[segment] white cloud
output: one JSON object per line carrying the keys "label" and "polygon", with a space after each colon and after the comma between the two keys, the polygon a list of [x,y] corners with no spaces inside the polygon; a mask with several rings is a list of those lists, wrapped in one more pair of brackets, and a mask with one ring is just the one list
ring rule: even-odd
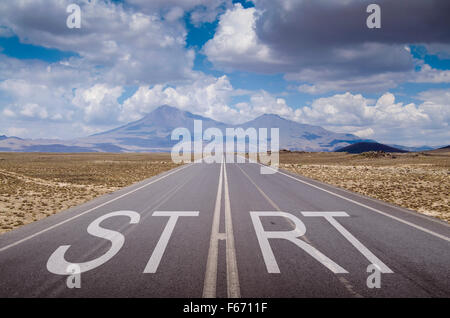
{"label": "white cloud", "polygon": [[165,16],[165,19],[171,22],[175,21],[182,17],[184,15],[184,11],[182,8],[178,7],[172,7]]}
{"label": "white cloud", "polygon": [[105,84],[97,84],[92,87],[87,89],[78,89],[76,92],[72,102],[77,107],[81,108],[84,114],[84,122],[91,124],[105,124],[110,125],[117,123],[117,119],[121,109],[121,106],[117,100],[123,93],[123,88],[118,86],[114,87],[111,87]]}
{"label": "white cloud", "polygon": [[181,109],[213,118],[219,120],[230,119],[230,116],[236,113],[229,105],[231,96],[235,93],[226,75],[218,78],[203,76],[193,82],[188,84],[179,85],[175,87],[163,85],[156,85],[150,88],[142,86],[138,90],[133,96],[124,102],[121,117],[121,121],[135,120],[159,106],[165,104],[177,107]]}
{"label": "white cloud", "polygon": [[[38,0],[30,1],[23,0],[11,2],[0,2],[0,25],[6,26],[14,32],[24,42],[71,52],[76,52],[79,56],[78,67],[82,66],[86,69],[95,69],[97,76],[102,76],[104,81],[114,85],[151,84],[161,82],[174,81],[191,77],[193,62],[195,56],[194,52],[185,49],[186,29],[181,21],[167,20],[162,19],[157,12],[140,13],[120,4],[108,1],[81,1],[82,19],[82,28],[78,30],[66,28],[65,21],[67,14],[65,10],[71,0]],[[178,13],[174,12],[170,14],[174,19]]]}
{"label": "white cloud", "polygon": [[191,16],[191,22],[197,25],[203,22],[213,22],[218,14],[225,8],[229,7],[231,4],[231,0],[150,0],[152,1],[144,0],[128,0],[127,2],[139,7],[142,10],[146,12],[161,12],[170,22],[180,18],[186,13],[189,12]]}
{"label": "white cloud", "polygon": [[424,64],[419,71],[414,74],[411,81],[413,81],[419,83],[450,83],[450,70],[441,70],[435,69],[430,66],[426,64]]}
{"label": "white cloud", "polygon": [[375,132],[374,131],[372,128],[366,128],[368,129],[363,129],[353,132],[353,134],[362,138],[369,138],[369,137],[374,135]]}
{"label": "white cloud", "polygon": [[170,13],[172,20],[161,17],[160,12],[156,10],[148,10],[144,13],[135,11],[135,8],[108,1],[80,1],[82,12],[82,28],[78,30],[71,30],[66,27],[65,21],[67,16],[65,9],[70,0],[20,0],[12,2],[0,2],[0,24],[15,33],[23,43],[28,43],[78,53],[74,57],[53,63],[36,60],[20,60],[0,55],[0,125],[3,129],[27,125],[26,137],[48,137],[71,138],[82,136],[87,132],[102,130],[116,125],[122,107],[116,100],[122,94],[124,85],[145,85],[186,82],[199,75],[192,70],[195,52],[185,48],[186,31],[182,19],[175,17],[181,13],[176,10]]}
{"label": "white cloud", "polygon": [[418,95],[418,99],[431,102],[435,104],[447,105],[450,104],[450,89],[431,89],[433,90],[424,91],[419,93]]}
{"label": "white cloud", "polygon": [[327,69],[310,69],[306,68],[299,72],[295,73],[287,73],[285,76],[286,79],[305,83],[298,86],[297,89],[300,92],[315,95],[331,92],[349,91],[356,92],[383,92],[392,89],[405,82],[426,83],[450,83],[450,70],[441,70],[435,69],[427,64],[422,64],[418,71],[398,72],[388,72],[363,76],[346,77],[344,73]]}
{"label": "white cloud", "polygon": [[[295,74],[286,74],[286,79],[312,83],[314,84],[302,84],[297,87],[299,92],[317,95],[329,92],[336,92],[347,91],[358,92],[362,91],[367,92],[382,92],[394,88],[407,79],[407,74],[390,72],[365,76],[346,77],[343,73],[341,77],[328,75],[326,70],[316,71],[307,69]],[[335,78],[331,80],[326,78]]]}
{"label": "white cloud", "polygon": [[[244,122],[266,113],[271,113],[287,117],[293,117],[294,111],[287,104],[285,99],[276,97],[263,90],[257,91],[247,91],[237,90],[233,88],[227,76],[222,76],[218,78],[208,76],[204,76],[191,83],[177,86],[176,87],[160,85],[156,85],[152,87],[140,87],[135,94],[124,102],[120,118],[124,122],[141,118],[145,114],[150,112],[160,105],[169,105],[184,110],[220,121],[236,124]],[[242,102],[232,105],[232,98],[235,96],[245,96],[249,102]]]}
{"label": "white cloud", "polygon": [[[227,77],[223,76],[219,78],[203,77],[192,83],[174,87],[159,85],[150,88],[142,86],[132,97],[125,101],[121,115],[121,121],[136,120],[163,103],[218,120],[234,124],[244,122],[266,113],[271,113],[306,124],[318,125],[336,132],[343,132],[356,134],[362,138],[370,138],[383,142],[413,144],[422,144],[426,143],[437,144],[442,143],[442,138],[450,138],[450,132],[448,128],[450,120],[450,106],[448,102],[449,90],[423,92],[419,96],[424,102],[419,104],[396,102],[394,94],[386,93],[375,100],[369,99],[360,94],[337,94],[330,97],[315,99],[310,106],[306,106],[295,109],[288,105],[285,99],[273,95],[265,91],[247,91],[237,93],[230,83]],[[232,106],[232,97],[238,94],[248,101],[241,101]]]}
{"label": "white cloud", "polygon": [[449,90],[423,92],[420,96],[424,101],[417,105],[413,103],[407,104],[395,101],[395,96],[390,93],[385,93],[375,101],[366,98],[359,94],[354,95],[350,93],[339,94],[329,97],[315,99],[311,105],[296,110],[294,119],[303,123],[320,125],[332,131],[354,133],[364,138],[369,137],[382,142],[413,144],[440,144],[444,140],[450,140],[450,117]]}
{"label": "white cloud", "polygon": [[[450,71],[439,71],[424,65],[420,72],[415,72],[415,66],[424,62],[414,58],[408,45],[421,43],[422,39],[427,39],[426,47],[442,54],[448,52],[448,45],[438,42],[448,40],[447,32],[436,32],[448,24],[441,11],[449,5],[443,1],[438,1],[443,8],[433,7],[426,1],[412,0],[413,4],[408,8],[394,4],[390,1],[383,1],[383,7],[399,14],[398,21],[392,21],[394,14],[388,15],[383,18],[393,27],[379,32],[371,32],[366,28],[361,26],[361,14],[364,5],[358,0],[334,1],[266,0],[255,0],[255,7],[245,9],[238,3],[221,15],[216,35],[204,46],[204,52],[208,58],[217,68],[229,71],[249,71],[261,73],[284,73],[287,80],[300,82],[298,88],[302,92],[312,94],[341,91],[382,93],[407,81],[425,83],[449,83]],[[437,23],[431,28],[425,29],[419,24],[405,18],[408,14],[400,14],[400,8],[409,12],[412,17],[425,10]],[[422,14],[418,21],[426,23]]]}
{"label": "white cloud", "polygon": [[[3,114],[8,117],[14,117],[27,119],[46,120],[52,117],[57,119],[59,112],[66,108],[68,101],[65,91],[57,87],[53,87],[43,84],[31,83],[25,80],[19,79],[8,79],[0,83],[0,90],[6,98],[6,99],[0,101],[0,109],[3,108]],[[10,103],[7,99],[13,100]]]}
{"label": "white cloud", "polygon": [[26,117],[45,119],[49,116],[48,115],[47,110],[43,107],[37,104],[33,104],[29,103],[24,105],[22,109],[20,110],[20,114]]}
{"label": "white cloud", "polygon": [[253,92],[250,97],[249,108],[245,112],[241,112],[247,119],[251,119],[264,114],[276,114],[280,116],[287,117],[293,117],[294,113],[293,109],[287,105],[286,100],[282,98],[276,97],[265,91],[263,90],[257,92]]}
{"label": "white cloud", "polygon": [[302,107],[300,121],[331,126],[344,126],[348,125],[364,127],[368,125],[399,126],[409,126],[413,124],[425,124],[429,122],[429,116],[419,107],[413,104],[395,103],[395,96],[390,93],[386,93],[379,98],[374,105],[371,100],[365,98],[360,94],[344,93],[346,94],[337,94],[333,96],[314,100],[310,107]]}
{"label": "white cloud", "polygon": [[6,134],[9,136],[22,136],[27,134],[28,132],[29,131],[25,128],[19,127],[10,127],[6,129]]}
{"label": "white cloud", "polygon": [[[436,90],[419,93],[420,104],[405,104],[396,102],[393,94],[387,93],[373,101],[356,92],[362,91],[385,92],[403,82],[450,83],[450,71],[434,69],[422,62],[414,61],[402,43],[394,44],[366,40],[346,45],[324,46],[321,38],[310,39],[315,32],[305,33],[296,28],[298,23],[323,23],[318,20],[295,20],[292,13],[302,1],[255,1],[257,7],[244,9],[240,4],[231,5],[231,1],[183,0],[134,0],[131,7],[107,1],[81,1],[83,17],[82,30],[69,30],[65,25],[67,0],[19,0],[0,3],[0,36],[9,36],[12,31],[24,42],[77,53],[77,56],[55,63],[32,60],[23,61],[0,55],[0,125],[5,131],[27,124],[22,133],[32,137],[38,136],[69,138],[81,136],[113,127],[119,123],[137,119],[161,105],[166,104],[232,124],[246,121],[264,113],[275,113],[304,123],[322,125],[332,130],[355,133],[382,141],[395,139],[407,141],[448,140],[450,90]],[[223,10],[215,36],[204,46],[203,51],[216,66],[229,70],[240,69],[261,72],[284,72],[287,80],[296,81],[299,91],[315,94],[333,91],[353,92],[314,100],[309,107],[291,108],[285,99],[262,90],[254,91],[241,91],[233,87],[228,76],[212,77],[192,70],[195,52],[185,48],[186,31],[182,17],[188,12],[193,22],[212,21]],[[138,91],[121,105],[117,102],[127,84],[139,86]],[[429,48],[438,52],[447,52],[446,45]],[[236,95],[240,95],[239,102],[234,104]],[[420,66],[419,72],[414,71],[413,66]],[[316,41],[319,47],[310,47]]]}
{"label": "white cloud", "polygon": [[255,31],[255,23],[259,12],[254,8],[243,8],[241,4],[237,3],[232,9],[226,11],[220,18],[217,30],[213,38],[206,43],[204,47],[204,52],[215,65],[227,68],[231,65],[234,67],[241,65],[245,65],[248,67],[253,64],[270,63],[280,64],[271,55],[270,49],[259,41]]}

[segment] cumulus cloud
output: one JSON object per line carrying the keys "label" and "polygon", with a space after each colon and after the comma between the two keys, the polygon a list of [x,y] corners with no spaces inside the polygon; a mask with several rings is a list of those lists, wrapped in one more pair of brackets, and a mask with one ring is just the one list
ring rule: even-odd
{"label": "cumulus cloud", "polygon": [[293,80],[303,82],[310,82],[314,84],[302,84],[297,87],[298,91],[305,93],[316,95],[331,92],[347,91],[356,92],[364,91],[365,92],[382,92],[394,88],[400,83],[409,80],[416,75],[412,72],[399,73],[393,72],[389,72],[364,76],[360,76],[356,75],[352,77],[346,76],[344,72],[338,72],[320,68],[316,70],[307,68],[295,74],[291,73],[286,75],[285,78],[289,80]]}
{"label": "cumulus cloud", "polygon": [[0,2],[0,16],[1,36],[17,35],[21,42],[76,53],[72,57],[53,63],[36,60],[20,60],[0,54],[0,97],[0,126],[5,132],[8,128],[27,125],[26,137],[47,136],[54,137],[56,126],[59,138],[69,138],[76,137],[88,132],[110,128],[117,124],[122,107],[116,100],[123,92],[123,86],[174,83],[189,81],[198,76],[197,72],[192,70],[195,52],[185,48],[186,29],[179,17],[181,10],[173,10],[164,18],[158,10],[141,12],[132,7],[109,1],[79,1],[82,12],[82,28],[78,30],[66,28],[66,7],[72,1],[66,0],[20,0],[12,2]]}
{"label": "cumulus cloud", "polygon": [[362,138],[368,138],[374,135],[375,132],[374,131],[372,128],[368,128],[366,129],[362,129],[354,132],[352,133]]}
{"label": "cumulus cloud", "polygon": [[[448,53],[450,22],[444,17],[450,6],[449,1],[433,0],[409,0],[407,8],[396,1],[381,0],[383,22],[381,30],[368,30],[365,25],[367,1],[353,0],[340,1],[268,0],[255,0],[256,7],[248,8],[223,0],[128,0],[125,4],[109,1],[81,1],[83,22],[81,30],[71,30],[65,27],[67,0],[20,0],[0,2],[0,37],[15,35],[23,42],[76,53],[72,57],[53,63],[36,60],[20,60],[0,55],[0,128],[9,134],[27,137],[53,137],[56,130],[61,138],[78,137],[104,130],[141,117],[161,105],[165,104],[228,123],[240,123],[266,113],[273,113],[303,123],[321,125],[335,131],[355,133],[363,138],[410,143],[417,141],[421,143],[449,140],[449,89],[431,90],[417,94],[418,103],[406,104],[396,101],[394,94],[385,93],[403,82],[428,83],[450,83],[450,71],[436,69],[412,57],[408,44],[419,43],[441,57]],[[286,99],[263,90],[245,91],[234,88],[228,76],[211,76],[192,70],[196,52],[186,48],[186,33],[184,17],[189,16],[194,24],[213,21],[220,14],[216,34],[201,50],[215,66],[228,71],[241,70],[268,73],[284,73],[286,81],[294,81],[297,91],[313,94],[329,92],[348,92],[314,100],[307,106],[288,104]],[[122,104],[117,101],[128,86],[137,87],[137,91]],[[368,99],[358,92],[382,92],[376,100]]]}
{"label": "cumulus cloud", "polygon": [[75,53],[82,59],[76,63],[86,64],[85,67],[96,68],[98,73],[103,75],[107,82],[124,85],[139,84],[149,84],[190,78],[195,52],[185,49],[185,43],[186,31],[182,22],[164,20],[158,14],[137,12],[118,3],[107,1],[81,1],[82,19],[82,29],[70,29],[66,27],[66,7],[72,1],[66,0],[20,0],[0,3],[0,25],[5,26],[13,32],[24,42]]}
{"label": "cumulus cloud", "polygon": [[202,76],[194,82],[174,87],[165,85],[156,85],[152,87],[147,87],[141,86],[135,94],[124,102],[121,118],[124,121],[137,119],[161,105],[165,104],[177,107],[181,109],[213,118],[219,120],[229,120],[237,113],[229,105],[232,97],[235,93],[226,75],[218,78],[207,76]]}
{"label": "cumulus cloud", "polygon": [[[180,109],[211,118],[216,120],[235,124],[244,122],[266,113],[277,114],[281,116],[290,117],[294,116],[294,110],[288,106],[285,99],[277,97],[263,90],[255,91],[245,91],[233,88],[227,76],[222,76],[217,78],[209,76],[204,76],[189,84],[179,85],[175,87],[170,86],[158,85],[151,87],[140,87],[135,94],[124,102],[120,118],[123,122],[138,119],[150,112],[160,105],[169,105],[174,106]],[[241,102],[233,105],[232,101],[235,96],[241,96],[249,100],[246,102]]]}
{"label": "cumulus cloud", "polygon": [[415,105],[411,104],[396,103],[394,94],[388,93],[383,94],[375,103],[359,94],[354,95],[350,93],[345,93],[314,100],[310,107],[303,107],[297,117],[304,122],[317,123],[321,123],[330,126],[346,126],[350,125],[363,127],[380,123],[384,126],[392,126],[418,124],[422,124],[429,121],[428,115]]}
{"label": "cumulus cloud", "polygon": [[84,115],[84,122],[91,124],[103,124],[112,125],[116,123],[121,107],[119,104],[117,99],[123,94],[123,88],[119,86],[113,87],[103,84],[97,84],[92,87],[87,89],[78,89],[75,94],[75,96],[72,101],[73,104],[81,109]]}
{"label": "cumulus cloud", "polygon": [[449,128],[450,118],[449,90],[439,90],[420,93],[423,103],[417,104],[412,103],[406,104],[395,101],[395,96],[390,93],[385,93],[375,101],[366,98],[360,94],[345,93],[314,100],[312,104],[296,110],[294,119],[302,123],[317,124],[334,131],[354,133],[362,137],[369,137],[384,142],[402,142],[416,145],[425,143],[438,144],[443,140],[450,140],[450,132]]}
{"label": "cumulus cloud", "polygon": [[[30,134],[21,137],[48,137],[71,138],[82,135],[84,131],[110,128],[117,123],[117,115],[121,108],[116,99],[123,93],[123,88],[105,83],[98,83],[99,79],[91,70],[77,67],[77,64],[70,60],[59,63],[48,64],[44,62],[19,60],[0,55],[0,107],[0,127],[4,128],[22,126],[28,127],[25,133]],[[84,130],[77,128],[74,124],[83,125],[90,128]],[[64,124],[64,127],[56,130],[55,127],[60,127]]]}
{"label": "cumulus cloud", "polygon": [[417,97],[421,100],[424,101],[428,101],[437,104],[443,105],[450,104],[450,90],[448,89],[435,89],[431,90],[425,91],[419,93]]}
{"label": "cumulus cloud", "polygon": [[419,71],[412,74],[411,73],[412,77],[413,78],[408,81],[413,81],[419,83],[450,83],[450,70],[441,70],[435,69],[430,66],[426,64],[424,64]]}
{"label": "cumulus cloud", "polygon": [[29,103],[24,105],[22,109],[20,110],[20,114],[24,116],[33,118],[37,117],[41,119],[46,119],[48,116],[47,110],[43,107],[37,104],[31,104]]}
{"label": "cumulus cloud", "polygon": [[61,114],[68,102],[67,97],[64,92],[55,87],[48,86],[45,84],[31,83],[25,80],[19,79],[9,79],[0,83],[0,91],[5,98],[0,103],[0,109],[3,105],[3,114],[8,117],[14,117],[28,119],[45,120],[54,119],[59,120],[69,115],[69,113]]}
{"label": "cumulus cloud", "polygon": [[450,83],[450,71],[436,69],[427,64],[418,65],[418,70],[413,70],[406,72],[388,72],[364,76],[359,76],[347,77],[345,73],[322,68],[316,69],[307,68],[297,73],[290,73],[285,76],[286,79],[304,82],[312,82],[315,84],[301,84],[296,88],[301,92],[315,95],[330,92],[348,91],[355,92],[383,92],[395,88],[402,83],[408,82],[421,83]]}
{"label": "cumulus cloud", "polygon": [[[450,139],[449,125],[450,121],[449,90],[438,90],[422,92],[417,98],[423,102],[417,104],[397,102],[394,93],[385,93],[375,100],[365,97],[361,94],[344,93],[313,100],[309,106],[303,106],[295,108],[288,104],[285,99],[271,94],[263,90],[238,92],[234,89],[226,76],[217,78],[211,77],[204,77],[193,83],[174,87],[170,86],[157,85],[152,87],[141,87],[134,95],[124,102],[121,114],[121,121],[137,119],[161,105],[166,104],[217,120],[235,124],[245,122],[263,114],[272,113],[301,123],[319,125],[336,132],[343,132],[356,134],[362,138],[371,138],[383,142],[413,144],[422,144],[426,143],[439,144],[441,139]],[[237,95],[244,96],[248,100],[232,105],[232,98]]]}
{"label": "cumulus cloud", "polygon": [[191,20],[194,24],[199,24],[203,22],[213,22],[218,14],[231,5],[231,0],[154,0],[150,1],[146,0],[128,0],[127,2],[138,7],[146,12],[159,12],[167,18],[175,20],[183,16],[186,12],[190,12]]}
{"label": "cumulus cloud", "polygon": [[271,55],[270,49],[259,41],[255,31],[255,24],[257,17],[260,13],[254,8],[250,8],[244,9],[241,4],[237,3],[233,8],[229,10],[221,16],[217,30],[213,38],[206,43],[204,47],[204,52],[212,62],[221,67],[228,68],[228,66],[239,67],[250,67],[253,65],[258,66],[262,64],[280,64]]}
{"label": "cumulus cloud", "polygon": [[[425,44],[431,48],[446,48],[450,41],[450,23],[445,13],[450,10],[450,2],[443,0],[433,0],[429,1],[415,0],[408,1],[408,5],[401,1],[391,1],[383,0],[379,2],[382,9],[382,28],[378,30],[371,30],[366,27],[366,8],[370,1],[350,0],[345,1],[263,0],[255,0],[255,8],[244,9],[238,4],[220,17],[219,27],[214,37],[205,46],[204,52],[217,68],[229,70],[240,70],[267,73],[285,73],[288,80],[303,82],[300,87],[301,92],[318,93],[330,91],[347,90],[354,88],[363,91],[381,92],[387,88],[394,87],[410,76],[418,62],[412,56],[410,50],[406,49],[408,44]],[[446,82],[446,74],[429,74],[417,78],[423,82]],[[305,76],[312,73],[313,77]]]}
{"label": "cumulus cloud", "polygon": [[237,104],[236,107],[239,111],[239,114],[241,118],[241,121],[253,119],[258,116],[265,114],[274,114],[288,118],[293,118],[295,112],[287,103],[285,99],[280,97],[274,96],[266,91],[261,90],[254,92],[249,93],[249,102],[242,102]]}

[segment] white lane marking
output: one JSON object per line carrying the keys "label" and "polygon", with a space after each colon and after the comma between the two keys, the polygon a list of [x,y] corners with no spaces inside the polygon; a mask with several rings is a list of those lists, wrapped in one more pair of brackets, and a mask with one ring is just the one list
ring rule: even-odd
{"label": "white lane marking", "polygon": [[190,164],[177,169],[162,176],[157,179],[117,197],[101,204],[88,210],[74,216],[51,226],[15,242],[0,248],[0,253],[12,247],[16,246],[37,236],[60,226],[64,224],[80,217],[95,210],[120,199],[142,189],[163,179],[190,166]]}
{"label": "white lane marking", "polygon": [[[446,222],[439,219],[435,218],[404,208],[398,206],[392,205],[385,201],[383,201],[367,196],[363,194],[335,186],[334,187],[343,192],[360,198],[374,203],[375,204],[382,205],[388,208],[393,209],[402,213],[410,215],[416,217],[421,218],[430,222],[436,223],[442,226],[449,227],[450,229],[450,224],[446,223]],[[302,175],[298,172],[290,172],[297,175]],[[320,185],[321,181],[316,180]],[[328,186],[333,187],[330,183]]]}
{"label": "white lane marking", "polygon": [[[335,274],[342,273],[349,273],[344,269],[311,245],[303,241],[299,238],[305,234],[306,228],[302,221],[293,215],[285,212],[277,211],[267,211],[262,212],[258,211],[251,211],[250,213],[252,221],[266,266],[268,273],[281,273],[268,239],[285,239],[295,244]],[[288,231],[265,231],[262,225],[260,218],[270,216],[282,216],[290,219],[295,225],[294,230]]]}
{"label": "white lane marking", "polygon": [[224,190],[225,208],[225,218],[226,240],[226,250],[227,272],[227,294],[228,298],[240,298],[240,287],[238,275],[238,269],[237,264],[233,230],[230,203],[226,165],[224,162],[224,184],[225,192]]}
{"label": "white lane marking", "polygon": [[157,270],[168,243],[173,231],[177,221],[179,217],[184,216],[198,216],[200,212],[196,211],[155,211],[151,216],[169,216],[169,219],[163,232],[144,270],[144,273],[156,273]]}
{"label": "white lane marking", "polygon": [[[182,183],[170,190],[165,194],[153,202],[154,206],[151,206],[147,209],[141,212],[140,211],[140,215],[145,215],[141,218],[141,222],[148,218],[149,212],[157,210],[161,206],[167,202],[176,192],[188,183],[191,179],[187,179],[186,181]],[[54,295],[59,295],[66,287],[63,285],[61,285],[58,280],[55,287],[55,281],[47,280],[45,284],[42,284],[40,288],[36,292],[36,296],[40,298],[40,295],[48,295],[49,288],[52,288]],[[103,242],[99,243],[83,256],[86,259],[91,256],[101,247],[106,243]],[[117,229],[121,233],[125,236],[131,231],[132,231],[133,227],[127,227],[130,225],[126,224]]]}
{"label": "white lane marking", "polygon": [[84,273],[100,266],[107,262],[119,252],[125,242],[125,238],[123,234],[119,232],[100,227],[100,223],[109,218],[117,216],[128,216],[130,219],[130,224],[137,224],[140,220],[140,214],[133,211],[118,211],[106,214],[93,221],[87,228],[87,232],[93,236],[105,239],[111,242],[111,247],[105,254],[93,260],[82,263],[71,263],[66,261],[65,254],[72,245],[64,245],[59,247],[52,253],[47,262],[47,268],[49,272],[60,275],[68,275],[68,268],[72,265],[77,265],[80,269],[80,273]]}
{"label": "white lane marking", "polygon": [[[260,193],[268,202],[268,203],[273,206],[276,210],[281,211],[280,207],[272,200],[268,197],[264,191],[257,185],[243,169],[238,165],[237,166],[241,171],[249,180],[256,188]],[[294,225],[289,219],[289,222],[291,222],[291,224],[294,228]]]}
{"label": "white lane marking", "polygon": [[[384,212],[351,199],[332,192],[310,183],[299,179],[275,169],[268,167],[269,169],[273,169],[279,173],[292,179],[320,190],[347,201],[365,208],[393,219],[415,228],[429,234],[444,240],[450,242],[450,238],[415,224]],[[259,165],[263,165],[262,164],[252,161],[251,162]]]}
{"label": "white lane marking", "polygon": [[[241,171],[249,180],[256,188],[259,192],[269,203],[273,207],[277,210],[280,211],[282,211],[278,205],[272,200],[271,200],[265,192],[257,185],[243,169],[238,165],[237,166]],[[286,222],[294,228],[295,228],[295,225],[290,218],[285,218]]]}
{"label": "white lane marking", "polygon": [[224,239],[224,235],[219,235],[220,212],[221,208],[222,187],[223,181],[223,167],[224,163],[222,162],[220,168],[219,180],[214,212],[213,219],[211,234],[210,239],[210,244],[208,254],[203,291],[203,298],[215,298],[216,296],[217,268],[218,260],[218,239]]}
{"label": "white lane marking", "polygon": [[312,217],[323,217],[334,227],[368,260],[373,264],[377,265],[382,273],[393,273],[393,271],[378,258],[357,239],[338,222],[336,220],[334,217],[348,217],[349,215],[345,212],[335,211],[337,212],[306,212],[301,212],[302,216]]}
{"label": "white lane marking", "polygon": [[[237,166],[242,172],[256,188],[260,193],[269,203],[271,205],[278,211],[282,211],[278,205],[272,200],[269,197],[251,178],[238,164]],[[301,239],[305,241],[307,243],[311,245],[313,245],[311,241],[308,238],[306,234],[302,236],[301,235]],[[290,218],[284,218],[288,224],[294,228],[295,228],[295,225]]]}
{"label": "white lane marking", "polygon": [[[238,164],[237,167],[241,170],[258,190],[267,200],[276,210],[281,211],[281,210],[276,203],[267,196],[264,192],[250,177]],[[338,276],[339,282],[355,297],[360,297],[362,298],[363,296],[359,294],[355,291],[354,290],[353,286],[343,277],[342,276]],[[299,238],[303,240],[307,243],[314,247],[314,246],[310,240],[308,239],[306,234],[305,234]],[[287,219],[288,223],[294,228],[295,228],[295,224],[289,219]],[[266,267],[267,269],[267,265],[266,263]]]}
{"label": "white lane marking", "polygon": [[226,233],[218,233],[217,236],[218,240],[226,240]]}

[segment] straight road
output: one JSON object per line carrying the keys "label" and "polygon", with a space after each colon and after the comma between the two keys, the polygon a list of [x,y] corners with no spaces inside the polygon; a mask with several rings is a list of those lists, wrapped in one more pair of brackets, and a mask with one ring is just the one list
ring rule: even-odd
{"label": "straight road", "polygon": [[369,198],[282,171],[272,174],[261,174],[259,163],[241,163],[189,164],[0,236],[0,297],[251,297],[450,297],[450,227],[446,223]]}

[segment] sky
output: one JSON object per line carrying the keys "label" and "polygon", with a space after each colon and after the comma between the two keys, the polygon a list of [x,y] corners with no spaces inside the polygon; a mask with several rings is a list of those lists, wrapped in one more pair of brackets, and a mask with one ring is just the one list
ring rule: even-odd
{"label": "sky", "polygon": [[[228,123],[242,123],[265,113],[273,113],[300,123],[318,125],[335,132],[351,133],[385,143],[411,146],[428,145],[450,145],[450,2],[446,0],[377,0],[381,10],[381,29],[369,29],[366,24],[368,4],[376,1],[352,0],[240,0],[125,0],[121,1],[91,0],[17,0],[0,2],[0,135],[17,136],[23,138],[51,138],[68,139],[85,136],[112,128],[140,118],[161,105],[165,104]],[[81,29],[68,29],[66,8],[73,2],[81,7]]]}

